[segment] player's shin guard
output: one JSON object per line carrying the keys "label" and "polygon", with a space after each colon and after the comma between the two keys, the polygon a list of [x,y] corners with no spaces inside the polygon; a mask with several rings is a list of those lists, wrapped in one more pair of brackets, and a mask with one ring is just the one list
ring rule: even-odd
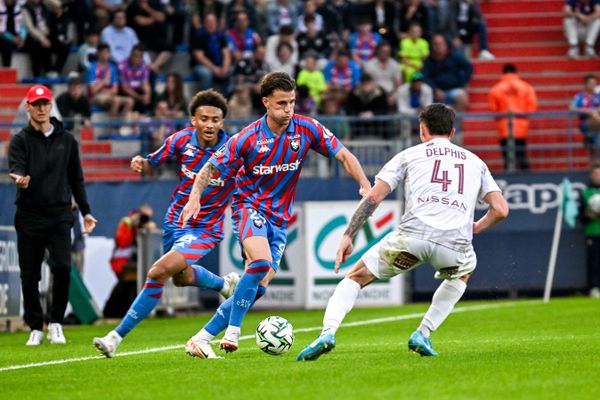
{"label": "player's shin guard", "polygon": [[271,267],[271,261],[259,259],[253,261],[249,264],[245,273],[244,273],[239,281],[233,296],[233,303],[231,312],[231,316],[229,321],[229,325],[237,327],[241,327],[242,321],[244,317],[254,302],[256,298],[260,282],[267,274]]}
{"label": "player's shin guard", "polygon": [[[230,318],[232,306],[234,297],[230,297],[220,305],[211,320],[205,325],[204,329],[210,334],[214,337],[224,330],[228,326]],[[254,302],[255,302],[266,293],[266,287],[259,284]]]}
{"label": "player's shin guard", "polygon": [[158,281],[148,278],[142,290],[138,295],[129,309],[126,315],[116,329],[116,332],[123,338],[143,320],[145,319],[156,306],[162,297],[163,291],[163,284],[159,283]]}
{"label": "player's shin guard", "polygon": [[425,337],[429,336],[430,331],[434,331],[441,325],[451,312],[466,290],[466,283],[457,278],[455,279],[443,281],[435,292],[432,299],[432,303],[425,315],[421,323],[421,327],[419,328]]}
{"label": "player's shin guard", "polygon": [[328,302],[323,321],[323,329],[322,333],[330,333],[335,334],[345,316],[353,307],[361,288],[357,282],[348,278],[344,278],[337,286],[333,294]]}
{"label": "player's shin guard", "polygon": [[194,281],[193,285],[198,287],[211,289],[217,291],[219,291],[223,289],[224,282],[223,278],[209,271],[205,268],[199,265],[191,265],[193,276]]}

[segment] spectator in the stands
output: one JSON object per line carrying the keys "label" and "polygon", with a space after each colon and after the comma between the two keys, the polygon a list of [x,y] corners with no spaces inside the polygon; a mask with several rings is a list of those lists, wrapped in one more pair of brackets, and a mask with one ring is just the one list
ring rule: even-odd
{"label": "spectator in the stands", "polygon": [[408,35],[401,40],[399,52],[398,52],[405,81],[410,82],[414,74],[421,71],[424,61],[429,55],[429,44],[426,40],[422,38],[422,28],[418,23],[412,23],[409,29]]}
{"label": "spectator in the stands", "polygon": [[145,49],[156,53],[156,56],[148,66],[151,70],[157,74],[161,73],[161,68],[171,57],[173,49],[170,43],[168,43],[166,16],[165,8],[160,0],[132,0],[127,9],[127,20],[129,24],[134,30]]}
{"label": "spectator in the stands", "polygon": [[234,75],[236,78],[240,76],[243,77],[243,81],[248,85],[251,95],[254,114],[261,112],[264,108],[262,101],[262,97],[260,94],[260,82],[263,76],[270,72],[267,64],[265,60],[266,51],[264,45],[258,45],[254,51],[252,58],[240,60],[235,66],[234,71]]}
{"label": "spectator in the stands", "polygon": [[98,46],[97,61],[91,63],[87,73],[88,94],[91,100],[92,105],[101,107],[109,111],[111,116],[115,117],[122,116],[128,116],[132,111],[134,104],[134,99],[127,97],[118,95],[118,71],[116,66],[109,61],[111,56],[109,45],[102,43]]}
{"label": "spectator in the stands", "polygon": [[206,15],[203,26],[196,32],[191,41],[190,50],[194,76],[199,84],[199,90],[203,90],[215,86],[223,93],[227,93],[231,84],[231,55],[226,37],[223,31],[219,30],[217,18],[215,14],[210,13]]}
{"label": "spectator in the stands", "polygon": [[291,76],[291,77],[295,77],[296,73],[296,63],[294,63],[292,59],[293,49],[290,43],[286,42],[280,42],[277,47],[277,55],[276,59],[269,63],[269,69],[274,72],[284,72]]}
{"label": "spectator in the stands", "polygon": [[336,94],[327,90],[321,98],[319,109],[320,120],[323,121],[329,130],[334,133],[337,137],[345,141],[350,140],[350,126],[345,116],[343,107],[341,107]]}
{"label": "spectator in the stands", "polygon": [[257,46],[261,44],[261,39],[257,32],[252,28],[250,26],[249,18],[247,12],[241,11],[237,14],[234,27],[227,32],[227,38],[229,42],[234,62],[251,57],[254,50]]}
{"label": "spectator in the stands", "polygon": [[364,4],[362,8],[362,14],[367,15],[370,19],[374,31],[378,32],[384,40],[388,41],[393,48],[396,48],[398,43],[398,13],[399,11],[395,2],[390,0],[371,0]]}
{"label": "spectator in the stands", "polygon": [[84,41],[86,34],[86,32],[93,28],[94,17],[93,14],[93,5],[91,0],[63,0],[62,3],[69,20],[75,27],[76,35],[76,44],[81,45]]}
{"label": "spectator in the stands", "polygon": [[271,35],[278,33],[281,27],[286,26],[296,27],[298,18],[298,9],[294,0],[274,0],[267,4],[266,12],[268,33]]}
{"label": "spectator in the stands", "polygon": [[[159,148],[164,142],[166,138],[175,132],[180,129],[179,125],[175,122],[167,101],[163,100],[158,100],[154,107],[152,120],[150,121],[150,128],[148,132],[148,136],[149,144],[148,142],[149,151],[153,152]],[[164,172],[164,166],[162,165],[158,167],[158,171],[153,171],[160,175]],[[168,169],[173,169],[169,167]]]}
{"label": "spectator in the stands", "polygon": [[255,30],[258,28],[257,25],[255,5],[248,0],[231,0],[226,6],[226,27],[232,29],[234,26],[239,12],[243,12],[247,15],[249,22],[249,26]]}
{"label": "spectator in the stands", "polygon": [[596,0],[566,0],[563,12],[564,16],[564,27],[565,35],[569,44],[568,57],[577,59],[580,55],[580,43],[585,46],[584,55],[591,57],[596,57],[595,47],[597,38],[600,31],[600,1]]}
{"label": "spectator in the stands", "polygon": [[351,90],[359,83],[361,74],[360,65],[350,58],[350,52],[345,48],[340,48],[334,52],[333,58],[328,63],[324,70],[325,79],[332,94],[335,93],[339,96],[339,101],[343,101]]}
{"label": "spectator in the stands", "polygon": [[52,5],[56,10],[51,12],[41,0],[28,0],[23,10],[22,15],[27,31],[27,35],[24,47],[30,56],[32,70],[34,77],[40,77],[46,74],[50,76],[56,76],[61,72],[69,53],[70,48],[57,35],[53,34],[52,15],[53,12],[57,13],[62,11],[58,5],[53,3]]}
{"label": "spectator in the stands", "polygon": [[277,54],[277,50],[280,43],[285,42],[290,44],[292,48],[291,62],[297,65],[299,58],[298,42],[295,39],[294,31],[291,25],[282,25],[279,30],[279,34],[268,36],[266,43],[266,49],[265,59],[268,65],[276,64]]}
{"label": "spectator in the stands", "polygon": [[354,24],[354,17],[353,13],[354,5],[348,0],[314,0],[317,6],[316,12],[323,16],[323,29],[328,37],[336,46],[340,43],[345,43],[349,37],[351,29]]}
{"label": "spectator in the stands", "polygon": [[466,90],[466,86],[470,80],[473,70],[472,64],[466,59],[462,52],[455,50],[450,50],[444,35],[437,34],[432,37],[431,44],[431,53],[429,57],[425,59],[422,71],[426,83],[434,89],[434,101],[451,105],[459,112],[464,112],[468,105],[468,98]]}
{"label": "spectator in the stands", "polygon": [[85,75],[89,67],[90,63],[97,59],[97,48],[99,41],[99,35],[97,31],[93,30],[87,32],[85,42],[79,47],[78,54],[78,68],[81,73]]}
{"label": "spectator in the stands", "polygon": [[352,55],[353,60],[362,66],[375,56],[376,47],[381,41],[381,35],[376,32],[372,32],[372,26],[369,17],[363,15],[358,22],[357,31],[351,34],[349,40],[349,45]]}
{"label": "spectator in the stands", "polygon": [[479,0],[450,0],[448,10],[448,28],[447,32],[452,39],[454,46],[463,49],[466,55],[470,56],[472,42],[475,35],[478,35],[479,43],[479,60],[494,60],[495,56],[488,50],[487,30],[487,26],[479,5]]}
{"label": "spectator in the stands", "polygon": [[150,111],[152,95],[152,91],[150,83],[150,71],[143,58],[144,54],[143,48],[139,44],[134,46],[128,59],[120,63],[118,67],[119,71],[119,80],[120,94],[128,97],[134,99],[134,111],[144,114]]}
{"label": "spectator in the stands", "polygon": [[127,5],[128,0],[93,0],[94,7],[94,11],[95,25],[94,29],[99,31],[106,27],[112,19],[114,21],[114,15],[118,10],[124,11]]}
{"label": "spectator in the stands", "polygon": [[296,91],[296,100],[294,109],[296,113],[308,116],[315,116],[317,113],[317,104],[315,100],[311,95],[307,86],[303,85],[298,85]]}
{"label": "spectator in the stands", "polygon": [[27,33],[22,18],[22,11],[25,4],[25,0],[3,0],[0,4],[0,51],[2,58],[2,65],[5,67],[11,67],[12,54],[15,49],[22,49],[25,44],[25,40]]}
{"label": "spectator in the stands", "polygon": [[112,23],[103,29],[100,36],[100,42],[109,45],[112,58],[116,63],[120,63],[128,58],[132,49],[139,41],[137,34],[131,27],[127,26],[127,18],[124,10],[118,9],[120,10],[115,11],[112,18]]}
{"label": "spectator in the stands", "polygon": [[303,60],[304,68],[300,70],[296,79],[297,87],[302,85],[307,86],[310,94],[318,106],[320,103],[321,94],[327,89],[327,84],[323,72],[317,68],[317,59],[315,54],[308,52]]}
{"label": "spectator in the stands", "polygon": [[589,155],[589,161],[590,165],[596,165],[600,160],[600,96],[595,90],[598,83],[596,75],[589,74],[584,76],[583,85],[583,90],[577,93],[571,102],[570,109],[579,114],[579,129],[584,137],[584,143]]}
{"label": "spectator in the stands", "polygon": [[324,67],[333,49],[334,42],[328,39],[324,32],[318,29],[314,15],[305,16],[306,31],[297,35],[297,40],[300,60],[304,58],[307,52],[316,55],[318,59],[318,63],[320,68]]}
{"label": "spectator in the stands", "polygon": [[175,48],[183,43],[185,34],[184,30],[186,25],[187,13],[186,15],[187,0],[163,0],[161,1],[164,5],[164,11],[166,15],[166,23],[168,32],[167,37],[167,42],[171,44],[173,48]]}
{"label": "spectator in the stands", "polygon": [[320,32],[323,30],[323,17],[316,11],[317,7],[314,0],[305,0],[303,8],[303,12],[298,18],[298,23],[296,31],[299,33],[303,33],[307,31],[306,20],[309,16],[313,21],[317,31]]}
{"label": "spectator in the stands", "polygon": [[387,128],[388,124],[383,121],[376,121],[372,120],[374,116],[380,115],[384,115],[388,113],[388,100],[385,91],[375,83],[374,79],[368,73],[363,73],[360,80],[360,84],[350,92],[345,102],[344,107],[348,115],[360,117],[360,120],[352,122],[352,131],[353,137],[366,136],[382,138],[388,138]]}
{"label": "spectator in the stands", "polygon": [[399,39],[402,39],[408,35],[408,30],[413,23],[416,23],[420,25],[422,29],[423,35],[426,39],[429,37],[430,30],[429,21],[429,11],[425,3],[421,0],[407,0],[402,2],[399,8]]}
{"label": "spectator in the stands", "polygon": [[167,106],[166,114],[171,117],[176,118],[180,118],[185,117],[187,102],[184,95],[183,84],[183,79],[179,73],[174,72],[167,75],[164,91],[157,97],[157,102],[164,101]]}
{"label": "spectator in the stands", "polygon": [[80,75],[74,72],[68,79],[67,91],[57,97],[56,102],[63,119],[64,128],[70,131],[78,124],[90,125],[91,113],[90,103],[84,93],[84,88]]}
{"label": "spectator in the stands", "polygon": [[433,90],[424,81],[423,75],[419,72],[413,74],[410,82],[405,83],[398,88],[395,97],[397,101],[397,112],[404,117],[401,121],[401,130],[405,136],[419,136],[419,128],[418,115],[425,107],[433,102]]}
{"label": "spectator in the stands", "polygon": [[366,63],[363,69],[365,73],[370,75],[374,80],[377,86],[381,87],[392,102],[393,98],[393,94],[402,82],[402,78],[400,66],[391,56],[392,49],[389,43],[384,40],[376,47],[376,56]]}
{"label": "spectator in the stands", "polygon": [[[537,111],[537,97],[534,88],[528,83],[518,76],[516,66],[512,64],[504,64],[502,71],[502,75],[500,81],[493,86],[489,93],[489,101],[490,111],[498,113],[531,113]],[[515,150],[515,163],[514,167],[520,170],[525,171],[529,169],[529,164],[526,155],[526,143],[528,134],[529,120],[525,117],[513,117],[510,123],[508,118],[496,118],[497,129],[501,139],[501,144],[504,160],[505,169],[509,168],[509,160],[511,156],[509,153],[509,141],[511,137],[514,138]]]}
{"label": "spectator in the stands", "polygon": [[251,90],[249,84],[245,82],[243,76],[239,75],[235,78],[235,89],[228,101],[228,118],[233,119],[247,119],[252,115],[253,109]]}
{"label": "spectator in the stands", "polygon": [[213,14],[217,21],[218,30],[224,31],[226,27],[225,24],[225,18],[226,16],[224,3],[218,0],[189,0],[190,11],[191,15],[191,30],[190,34],[193,35],[198,30],[204,26],[204,22],[208,14]]}

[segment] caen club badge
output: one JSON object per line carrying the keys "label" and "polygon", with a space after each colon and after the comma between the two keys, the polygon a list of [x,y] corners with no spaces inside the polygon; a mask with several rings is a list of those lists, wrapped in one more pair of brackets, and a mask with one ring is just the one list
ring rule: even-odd
{"label": "caen club badge", "polygon": [[296,152],[298,151],[300,147],[300,143],[299,140],[292,140],[290,143],[290,147],[292,151]]}

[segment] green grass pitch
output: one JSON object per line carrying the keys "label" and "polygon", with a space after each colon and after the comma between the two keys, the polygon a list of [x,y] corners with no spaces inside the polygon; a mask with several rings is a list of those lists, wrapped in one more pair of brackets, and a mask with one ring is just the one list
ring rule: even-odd
{"label": "green grass pitch", "polygon": [[98,358],[90,343],[93,337],[105,334],[114,325],[68,327],[64,330],[69,343],[64,346],[52,346],[46,341],[38,348],[26,348],[27,333],[0,334],[0,399],[128,399],[378,399],[600,399],[600,301],[586,298],[553,299],[548,305],[538,301],[519,301],[461,302],[445,323],[431,338],[440,357],[424,358],[408,351],[406,343],[428,305],[418,304],[397,307],[353,310],[338,333],[336,350],[313,362],[296,363],[296,354],[317,335],[324,311],[294,311],[252,312],[246,317],[242,334],[252,335],[259,321],[269,315],[280,315],[291,321],[296,329],[295,343],[289,352],[281,356],[270,356],[258,350],[253,339],[242,340],[239,351],[219,360],[202,360],[186,356],[182,344],[208,320],[209,314],[191,318],[148,319],[130,334],[118,349],[121,356],[110,359]]}

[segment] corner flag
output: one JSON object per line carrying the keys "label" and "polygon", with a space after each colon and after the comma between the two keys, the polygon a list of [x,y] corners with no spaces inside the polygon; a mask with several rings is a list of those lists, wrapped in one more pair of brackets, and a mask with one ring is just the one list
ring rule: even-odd
{"label": "corner flag", "polygon": [[574,197],[571,183],[568,178],[564,178],[562,184],[562,202],[561,206],[563,210],[564,220],[571,228],[575,227],[576,221],[579,211]]}

